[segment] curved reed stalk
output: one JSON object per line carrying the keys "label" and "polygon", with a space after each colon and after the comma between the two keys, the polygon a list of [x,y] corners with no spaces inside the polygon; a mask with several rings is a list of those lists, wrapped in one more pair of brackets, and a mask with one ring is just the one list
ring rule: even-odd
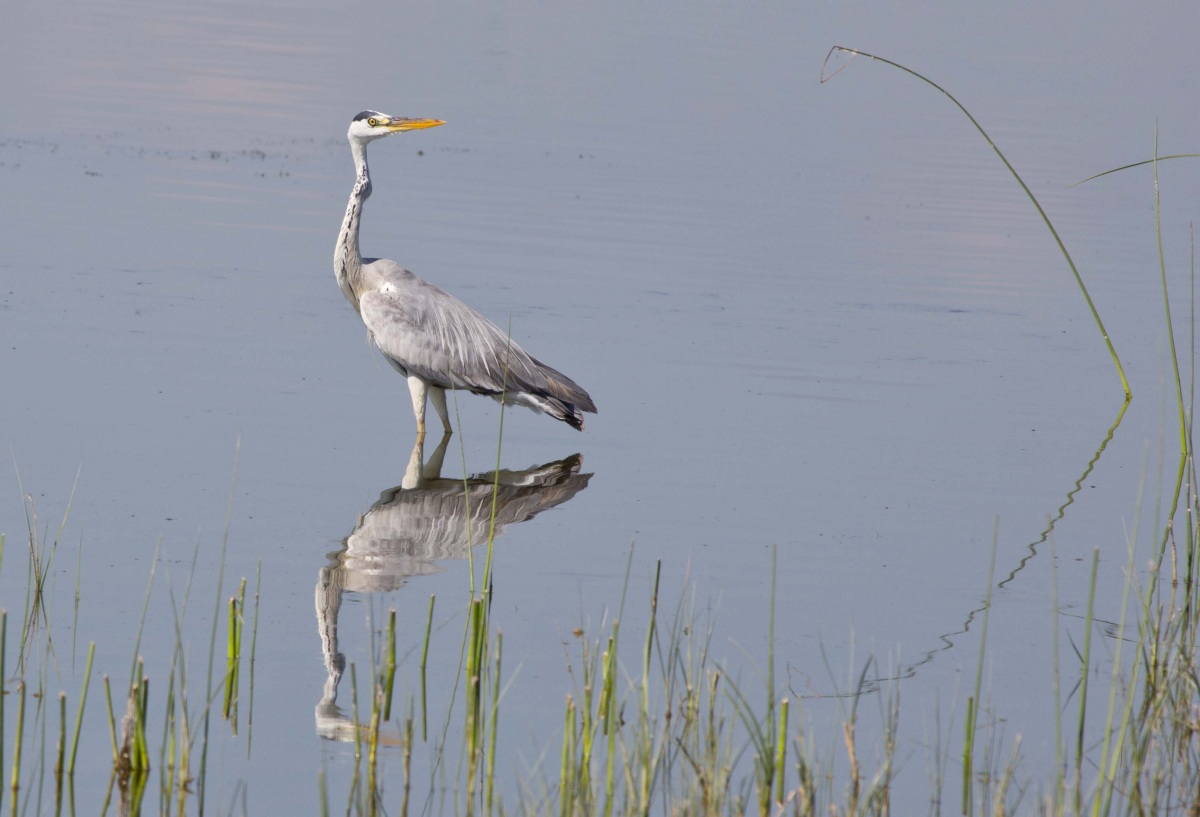
{"label": "curved reed stalk", "polygon": [[824,83],[840,73],[844,66],[826,76],[825,69],[831,57],[837,52],[863,57],[892,66],[919,79],[945,95],[968,119],[989,144],[1033,204],[1061,251],[1080,289],[1111,356],[1124,391],[1126,402],[1132,398],[1132,393],[1116,350],[1106,330],[1096,307],[1068,250],[1039,201],[1020,175],[987,132],[964,106],[944,88],[921,74],[900,64],[884,58],[848,47],[834,46],[827,55],[820,81]]}

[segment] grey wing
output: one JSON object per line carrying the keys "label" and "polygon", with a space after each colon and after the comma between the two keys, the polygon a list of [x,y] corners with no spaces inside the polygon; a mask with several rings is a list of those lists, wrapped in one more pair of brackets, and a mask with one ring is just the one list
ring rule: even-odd
{"label": "grey wing", "polygon": [[401,369],[442,388],[464,388],[477,393],[492,395],[517,391],[550,396],[595,411],[591,399],[584,390],[564,375],[532,357],[485,317],[449,294],[414,276],[405,279],[385,281],[378,289],[364,293],[360,300],[361,316],[380,350]]}

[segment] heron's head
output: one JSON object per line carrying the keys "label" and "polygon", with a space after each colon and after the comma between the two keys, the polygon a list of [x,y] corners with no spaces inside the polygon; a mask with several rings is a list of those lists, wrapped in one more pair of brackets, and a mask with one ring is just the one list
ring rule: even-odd
{"label": "heron's head", "polygon": [[366,110],[356,115],[351,122],[347,135],[351,142],[366,143],[396,133],[433,127],[444,124],[444,120],[394,117],[376,111]]}

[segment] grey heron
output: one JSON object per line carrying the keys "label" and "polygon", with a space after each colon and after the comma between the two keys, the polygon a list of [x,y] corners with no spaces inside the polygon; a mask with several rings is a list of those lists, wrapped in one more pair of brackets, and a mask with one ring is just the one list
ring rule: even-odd
{"label": "grey heron", "polygon": [[367,162],[367,144],[393,134],[443,125],[442,120],[393,117],[370,109],[354,116],[347,134],[357,174],[335,249],[334,272],[342,292],[360,316],[372,340],[393,367],[408,380],[419,438],[424,438],[427,397],[432,400],[447,435],[452,432],[446,405],[445,390],[460,389],[541,411],[582,431],[584,412],[596,413],[596,406],[586,391],[565,375],[533,357],[488,319],[450,294],[420,278],[390,259],[362,258],[359,246],[359,228],[363,205],[373,190]]}

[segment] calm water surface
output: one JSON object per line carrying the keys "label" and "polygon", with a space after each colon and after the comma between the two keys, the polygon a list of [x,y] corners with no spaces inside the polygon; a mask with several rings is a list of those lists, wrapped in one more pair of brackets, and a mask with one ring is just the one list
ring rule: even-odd
{"label": "calm water surface", "polygon": [[[1101,551],[1098,618],[1116,619],[1129,540],[1149,559],[1160,471],[1173,473],[1174,441],[1149,171],[1133,171],[1067,190],[1079,178],[1152,155],[1156,125],[1161,154],[1196,151],[1198,55],[1191,41],[1200,13],[1184,2],[1156,14],[1078,4],[995,8],[777,7],[708,3],[679,8],[484,3],[407,9],[376,1],[347,12],[321,3],[30,3],[9,11],[0,42],[0,383],[0,436],[15,466],[0,499],[0,529],[8,538],[0,604],[17,611],[23,598],[24,491],[52,539],[74,490],[57,565],[54,681],[74,696],[85,642],[97,640],[99,670],[122,678],[155,552],[161,559],[143,649],[149,667],[165,667],[173,644],[168,585],[180,593],[196,545],[191,661],[201,665],[232,484],[226,579],[263,573],[252,754],[238,741],[215,743],[215,801],[227,804],[245,781],[252,811],[311,810],[321,767],[343,791],[354,752],[344,739],[349,692],[335,655],[367,671],[372,629],[395,606],[407,651],[418,645],[430,594],[438,597],[435,673],[453,678],[468,582],[461,524],[406,500],[438,501],[439,482],[402,492],[414,431],[405,385],[373,352],[331,277],[331,250],[353,175],[343,131],[360,108],[447,119],[448,125],[372,146],[375,193],[364,216],[363,252],[393,258],[471,303],[590,391],[601,410],[583,435],[523,410],[506,413],[500,465],[520,491],[497,545],[495,621],[505,634],[504,780],[545,773],[543,752],[553,755],[575,626],[595,635],[619,601],[632,548],[626,621],[635,644],[657,559],[671,605],[685,592],[714,629],[713,652],[753,690],[763,669],[772,547],[778,550],[777,682],[795,697],[819,746],[837,745],[843,692],[872,655],[880,676],[903,676],[901,803],[923,812],[931,794],[924,771],[934,714],[957,719],[974,675],[994,535],[996,568],[985,674],[989,700],[1007,735],[1022,734],[1025,771],[1043,781],[1053,754],[1050,644],[1055,627],[1079,643],[1092,549]],[[1026,177],[1070,246],[1125,363],[1136,398],[1094,469],[1087,470],[1122,405],[1119,384],[1095,326],[1051,238],[996,157],[945,97],[898,71],[860,58],[825,86],[817,81],[831,45],[852,45],[913,66],[959,95]],[[1166,260],[1179,307],[1186,315],[1188,232],[1200,188],[1197,166],[1177,161],[1161,167]],[[493,402],[467,397],[440,475],[480,474],[496,468],[499,413]],[[1052,611],[1046,523],[1072,498],[1054,533],[1061,612]],[[90,751],[105,758],[108,737],[97,710]],[[72,611],[76,552],[83,567],[77,632]],[[1136,500],[1143,478],[1150,485],[1139,531]],[[103,791],[103,762],[80,789]],[[399,791],[399,760],[389,760],[389,791]]]}

